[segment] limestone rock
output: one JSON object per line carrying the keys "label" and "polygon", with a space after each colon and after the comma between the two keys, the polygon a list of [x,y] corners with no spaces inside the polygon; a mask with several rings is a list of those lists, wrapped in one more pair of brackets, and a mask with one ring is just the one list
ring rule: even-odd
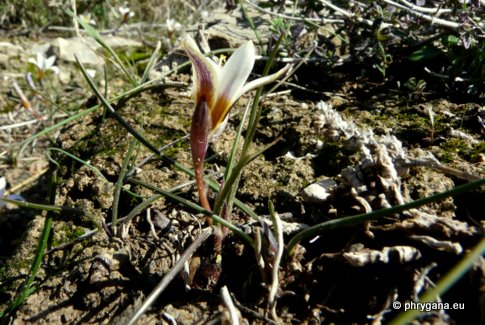
{"label": "limestone rock", "polygon": [[22,47],[18,45],[13,44],[9,42],[0,42],[0,67],[5,68],[9,67],[9,62],[10,58],[15,57],[19,57],[22,53],[24,51]]}
{"label": "limestone rock", "polygon": [[[77,56],[81,63],[94,66],[102,65],[104,63],[104,59],[95,52],[102,47],[91,38],[85,37],[81,39],[77,37],[67,39],[65,38],[57,38],[54,44],[58,48],[59,58],[69,62],[76,62],[75,55]],[[138,41],[128,39],[116,36],[106,36],[102,38],[108,45],[114,49],[128,47],[141,47],[142,43]]]}
{"label": "limestone rock", "polygon": [[336,182],[330,179],[327,179],[310,185],[303,190],[302,195],[303,200],[308,203],[320,204],[325,202],[330,195],[331,189],[336,186]]}
{"label": "limestone rock", "polygon": [[91,65],[102,65],[104,61],[100,56],[95,53],[95,50],[100,46],[94,41],[85,37],[83,40],[77,38],[64,39],[66,38],[57,38],[54,44],[58,47],[59,53],[59,59],[70,62],[76,62],[75,55],[76,55],[81,63]]}
{"label": "limestone rock", "polygon": [[24,50],[21,46],[13,44],[9,42],[0,42],[0,54],[3,54],[9,57],[16,56],[20,56],[20,55]]}

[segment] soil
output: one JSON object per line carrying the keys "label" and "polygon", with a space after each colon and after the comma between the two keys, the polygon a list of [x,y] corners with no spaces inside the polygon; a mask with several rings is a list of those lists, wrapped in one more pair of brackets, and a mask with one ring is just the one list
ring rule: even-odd
{"label": "soil", "polygon": [[[467,177],[485,177],[484,129],[477,121],[485,112],[478,99],[458,100],[450,96],[417,96],[389,91],[389,85],[369,83],[349,77],[338,88],[324,94],[294,92],[278,94],[262,100],[263,112],[253,147],[254,151],[282,137],[244,170],[236,197],[263,219],[269,220],[268,200],[285,223],[285,243],[301,228],[325,221],[367,212],[433,195],[467,182]],[[62,129],[52,144],[87,162],[99,172],[62,154],[51,153],[60,165],[54,204],[82,209],[86,214],[82,217],[62,212],[54,215],[47,253],[35,280],[36,289],[6,321],[11,323],[68,324],[93,323],[125,324],[199,233],[206,219],[195,211],[162,196],[127,223],[118,226],[116,236],[106,224],[112,220],[116,183],[133,137],[111,116],[100,109]],[[399,313],[391,307],[394,301],[414,301],[457,263],[483,238],[484,217],[482,209],[475,203],[485,199],[483,190],[477,190],[360,225],[333,230],[301,242],[292,257],[285,257],[280,269],[276,313],[281,323],[387,323]],[[267,302],[270,267],[259,269],[252,247],[230,232],[224,241],[219,276],[213,278],[205,271],[213,265],[214,240],[207,240],[191,260],[189,270],[177,276],[154,304],[139,320],[138,324],[201,324],[215,321],[228,322],[227,309],[220,298],[220,288],[227,286],[245,323],[262,324],[274,322],[268,313]],[[115,105],[117,112],[155,146],[160,147],[185,136],[189,129],[193,104],[188,87],[176,88],[167,87],[145,92]],[[29,271],[46,215],[22,208],[3,211],[1,224],[2,252],[2,309],[16,296]],[[484,264],[482,259],[442,298],[443,302],[464,303],[465,309],[425,312],[417,322],[476,323],[484,320]],[[139,144],[136,148],[133,178],[158,188],[167,190],[190,181],[190,177],[165,160],[155,157],[141,164],[152,152]],[[237,103],[226,131],[210,146],[206,171],[215,181],[220,182],[245,105],[251,96],[247,95]],[[135,206],[156,193],[127,179],[118,204],[118,217],[126,217]],[[163,154],[187,167],[192,166],[187,139],[164,148]],[[231,220],[253,237],[260,224],[235,207]],[[22,193],[28,200],[41,201],[46,194],[47,174]],[[312,184],[323,184],[330,179],[326,198],[320,199],[304,191]],[[26,165],[2,167],[9,182],[13,184]],[[192,202],[198,202],[195,187],[190,185],[177,190],[178,195]],[[419,161],[431,155],[448,168],[439,170]],[[174,80],[188,86],[190,79],[186,70]],[[79,241],[74,239],[100,225],[98,233]],[[430,108],[436,116],[434,126],[429,119]],[[310,84],[315,75],[300,75]],[[48,175],[55,169],[51,162]]]}

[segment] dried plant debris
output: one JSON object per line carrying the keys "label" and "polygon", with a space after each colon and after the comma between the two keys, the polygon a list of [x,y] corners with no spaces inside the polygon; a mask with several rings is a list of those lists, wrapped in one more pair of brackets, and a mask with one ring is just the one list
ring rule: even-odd
{"label": "dried plant debris", "polygon": [[[361,129],[356,124],[344,120],[341,115],[328,104],[321,102],[317,104],[318,113],[316,117],[316,126],[321,129],[327,141],[338,142],[346,149],[359,152],[359,165],[347,167],[340,172],[340,185],[334,188],[334,192],[341,191],[343,187],[355,189],[352,196],[361,202],[357,205],[365,205],[363,212],[369,212],[368,207],[382,208],[398,204],[404,204],[404,199],[401,190],[401,176],[407,173],[408,169],[406,163],[408,158],[401,142],[393,135],[376,136],[371,129]],[[366,196],[365,201],[369,203],[369,207],[359,199],[362,196]]]}
{"label": "dried plant debris", "polygon": [[383,231],[405,231],[409,233],[420,233],[425,232],[433,234],[433,236],[441,236],[445,238],[450,238],[451,236],[460,237],[472,237],[480,234],[481,230],[474,226],[462,221],[442,217],[414,209],[412,209],[407,212],[411,215],[407,218],[398,223],[394,223],[385,225],[377,225],[372,227],[374,231],[382,230]]}
{"label": "dried plant debris", "polygon": [[429,236],[415,235],[411,235],[413,236],[409,236],[409,238],[425,244],[432,248],[440,251],[444,251],[456,254],[460,254],[464,251],[462,247],[459,243],[455,242],[448,241],[438,240]]}
{"label": "dried plant debris", "polygon": [[[377,135],[370,129],[361,128],[351,121],[347,120],[329,104],[320,101],[317,105],[315,126],[324,134],[319,147],[324,147],[325,143],[338,144],[342,150],[354,151],[355,164],[343,167],[336,177],[323,179],[306,187],[301,194],[303,201],[319,209],[318,216],[325,215],[336,219],[340,216],[364,213],[406,203],[418,198],[432,195],[452,188],[455,184],[447,175],[465,179],[474,178],[473,174],[463,178],[457,169],[449,173],[447,168],[439,163],[432,153],[421,149],[408,150],[395,136],[387,134]],[[372,240],[375,234],[385,237],[396,233],[410,246],[397,245],[375,249],[352,246],[343,253],[345,260],[354,266],[363,266],[376,263],[388,263],[391,255],[403,263],[419,259],[422,248],[458,255],[462,254],[464,249],[460,243],[460,239],[479,237],[480,229],[476,226],[456,219],[456,207],[451,198],[416,209],[410,209],[397,216],[366,224],[366,235]],[[410,170],[414,166],[425,166],[414,170]]]}
{"label": "dried plant debris", "polygon": [[404,246],[384,247],[380,250],[364,248],[362,244],[356,244],[349,248],[351,250],[343,254],[343,257],[352,265],[358,267],[362,267],[368,264],[381,263],[385,264],[394,262],[397,263],[404,263],[419,259],[422,256],[418,249],[410,246]]}
{"label": "dried plant debris", "polygon": [[[88,23],[98,20],[99,36],[113,47],[122,64],[109,65],[102,76],[102,62],[113,59],[109,53],[95,60],[93,81],[124,120],[161,151],[165,159],[142,146],[135,150],[120,195],[117,187],[132,138],[111,114],[106,114],[77,68],[60,48],[72,20],[68,14],[58,22],[32,22],[7,11],[5,40],[0,42],[0,66],[5,68],[0,101],[0,198],[19,193],[29,202],[46,203],[50,166],[46,153],[60,165],[57,186],[49,186],[56,205],[84,210],[84,216],[60,213],[35,212],[0,202],[1,227],[0,244],[1,311],[19,297],[27,299],[5,320],[11,323],[95,323],[128,324],[159,282],[173,277],[169,286],[140,320],[139,324],[298,324],[387,324],[401,311],[393,310],[393,302],[415,301],[439,282],[483,236],[485,225],[479,206],[484,191],[473,191],[351,227],[336,227],[315,237],[301,240],[290,257],[283,252],[286,244],[304,229],[357,214],[364,214],[434,195],[485,175],[483,81],[484,1],[416,1],[350,2],[340,1],[244,1],[235,6],[235,1],[170,2],[170,8],[132,2],[121,5],[121,0],[107,3],[107,17],[90,17],[83,8],[77,8]],[[260,104],[261,116],[250,148],[253,153],[270,146],[245,169],[233,194],[259,217],[251,218],[239,208],[221,213],[255,241],[250,245],[232,233],[217,243],[222,248],[214,255],[214,238],[208,237],[202,246],[192,246],[207,233],[202,216],[193,209],[156,193],[140,182],[165,190],[177,188],[176,195],[193,203],[199,199],[191,178],[173,165],[192,167],[188,137],[195,105],[189,87],[193,82],[181,45],[183,33],[193,36],[204,55],[210,55],[216,65],[223,66],[235,56],[226,48],[237,48],[251,39],[258,50],[251,80],[257,80],[267,62],[276,71],[288,63],[293,64],[292,74],[276,92],[267,90]],[[466,303],[464,316],[445,310],[422,313],[415,323],[483,323],[485,319],[485,263],[483,258],[440,300]],[[255,96],[247,93],[233,109],[225,132],[209,148],[205,180],[227,186],[220,176],[227,166],[240,122],[244,140],[249,139],[243,109]],[[47,227],[52,222],[44,258],[34,259],[42,231]],[[29,285],[33,259],[40,268]],[[119,218],[117,231],[107,225],[116,214]],[[209,190],[208,201],[212,205],[218,191]],[[268,216],[268,201],[275,203],[275,212]],[[240,161],[243,144],[242,139],[234,161]],[[36,26],[56,27],[46,34]],[[271,63],[271,49],[277,49],[277,58]],[[72,159],[58,148],[83,161]]]}
{"label": "dried plant debris", "polygon": [[[423,191],[418,197],[426,196],[452,188],[454,184],[452,180],[442,174],[448,170],[430,152],[419,149],[408,150],[393,134],[376,135],[371,129],[359,127],[354,123],[345,119],[330,105],[324,102],[316,104],[317,110],[315,125],[321,131],[323,138],[320,148],[326,143],[339,145],[341,149],[354,153],[352,157],[356,157],[357,163],[343,168],[335,179],[324,179],[310,185],[302,191],[302,199],[308,203],[331,206],[336,210],[332,213],[339,215],[349,211],[338,211],[339,203],[344,198],[350,198],[353,202],[354,213],[362,213],[397,205],[412,201],[414,193],[410,193],[407,185],[402,182],[403,176],[412,183],[414,177],[410,177],[410,166],[426,166],[429,170],[419,170],[415,179],[422,179],[420,186],[432,190]],[[454,170],[450,175],[462,178],[476,178],[476,176],[460,177],[459,171]],[[455,206],[449,201],[446,210],[454,210]],[[413,215],[407,211],[406,216]],[[344,204],[348,208],[348,200]],[[432,168],[439,170],[436,173]]]}

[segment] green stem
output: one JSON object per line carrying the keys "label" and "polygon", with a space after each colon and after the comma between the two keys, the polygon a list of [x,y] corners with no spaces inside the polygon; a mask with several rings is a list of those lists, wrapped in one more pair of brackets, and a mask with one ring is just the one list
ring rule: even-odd
{"label": "green stem", "polygon": [[254,247],[254,241],[246,234],[239,228],[223,218],[200,206],[192,202],[172,193],[168,191],[157,188],[154,186],[140,181],[134,178],[128,178],[132,183],[143,186],[170,199],[174,201],[182,204],[192,209],[209,217],[215,221],[226,227],[232,231],[243,239],[252,247]]}
{"label": "green stem", "polygon": [[[235,191],[238,187],[238,185],[243,168],[260,154],[263,150],[255,155],[251,155],[248,153],[249,147],[253,140],[260,117],[261,116],[262,108],[259,104],[263,88],[264,87],[259,87],[254,98],[249,119],[247,135],[241,153],[240,161],[235,165],[234,170],[231,170],[229,178],[225,180],[225,184],[221,194],[217,198],[214,209],[218,214],[225,201],[228,201],[228,208],[232,207],[232,203],[231,200],[226,200],[231,196],[234,200]],[[262,74],[262,77],[267,76],[275,58],[284,35],[281,35],[274,47],[267,62]],[[227,213],[232,213],[229,208]]]}
{"label": "green stem", "polygon": [[248,103],[245,108],[244,113],[239,126],[238,129],[231,151],[226,167],[226,169],[224,175],[224,180],[225,180],[229,179],[230,175],[231,175],[234,162],[242,135],[242,133],[244,126],[248,113],[250,105]]}
{"label": "green stem", "polygon": [[28,209],[47,211],[51,212],[62,213],[70,215],[92,217],[92,215],[88,214],[84,211],[80,209],[66,206],[59,206],[53,205],[43,204],[28,202],[14,200],[2,197],[0,197],[0,200]]}
{"label": "green stem", "polygon": [[70,10],[65,10],[69,15],[77,20],[77,21],[92,38],[105,49],[110,53],[112,59],[108,58],[111,62],[113,60],[115,64],[119,67],[127,79],[133,86],[137,86],[137,82],[133,76],[133,73],[128,70],[117,54],[112,47],[107,44],[103,39],[101,35],[97,32],[95,28],[94,28],[86,22],[81,19]]}
{"label": "green stem", "polygon": [[244,1],[238,0],[239,3],[244,16],[247,20],[249,24],[255,35],[256,39],[257,39],[260,46],[263,47],[263,43],[259,32],[254,23],[250,15],[248,15],[246,8],[244,4]]}
{"label": "green stem", "polygon": [[[53,215],[53,211],[48,211],[45,218],[43,228],[34,259],[32,263],[28,278],[25,281],[19,293],[14,300],[5,311],[4,310],[1,314],[12,312],[22,305],[27,297],[34,291],[33,284],[35,278],[40,268],[46,249],[52,225]],[[57,169],[54,169],[51,175],[49,183],[49,203],[54,204],[56,193],[55,189],[57,182]]]}
{"label": "green stem", "polygon": [[[228,202],[230,203],[232,199],[230,195],[235,194],[234,187],[237,183],[244,168],[253,161],[260,155],[265,151],[272,146],[277,142],[281,140],[281,138],[278,138],[266,146],[262,149],[254,153],[250,154],[247,153],[242,157],[240,159],[233,169],[230,175],[229,179],[226,180],[226,183],[219,194],[216,200],[214,207],[214,212],[219,214],[224,202]],[[228,209],[231,205],[233,204],[228,204]],[[227,198],[231,198],[228,201]]]}
{"label": "green stem", "polygon": [[80,68],[82,73],[87,81],[89,85],[95,94],[102,103],[104,107],[108,110],[119,123],[130,133],[141,143],[149,149],[159,155],[160,153],[156,147],[154,146],[142,136],[127,122],[119,115],[111,105],[109,101],[104,97],[96,86],[84,67],[77,57],[76,55],[75,58]]}
{"label": "green stem", "polygon": [[47,149],[47,153],[48,157],[51,161],[54,160],[50,155],[50,151],[54,151],[59,152],[69,157],[74,160],[75,160],[84,165],[88,168],[92,170],[102,179],[106,182],[109,182],[99,169],[93,166],[89,163],[73,155],[66,151],[59,148],[53,147]]}
{"label": "green stem", "polygon": [[130,161],[132,156],[132,153],[137,142],[133,139],[129,146],[128,151],[124,160],[115,186],[114,197],[112,207],[112,223],[111,227],[113,235],[117,236],[116,235],[117,231],[118,209],[119,205],[119,200],[125,177],[128,167]]}
{"label": "green stem", "polygon": [[[242,155],[243,155],[247,152],[249,147],[253,140],[261,114],[262,108],[259,104],[262,93],[263,87],[258,87],[253,103],[249,120],[248,127],[247,135],[243,146]],[[284,36],[282,33],[279,38],[271,52],[262,74],[262,78],[263,77],[267,76],[276,56]]]}

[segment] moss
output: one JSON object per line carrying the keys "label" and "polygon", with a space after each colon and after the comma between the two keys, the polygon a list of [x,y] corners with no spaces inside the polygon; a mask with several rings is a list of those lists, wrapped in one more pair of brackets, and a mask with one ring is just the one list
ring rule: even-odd
{"label": "moss", "polygon": [[480,154],[485,154],[485,142],[482,141],[474,145],[470,153],[470,159],[471,161],[475,161],[479,159]]}
{"label": "moss", "polygon": [[479,142],[471,146],[467,141],[463,139],[454,138],[446,141],[441,147],[443,154],[444,162],[448,162],[452,161],[454,156],[457,156],[465,160],[470,161],[474,161],[479,159],[479,155],[485,153],[485,142]]}
{"label": "moss", "polygon": [[177,156],[178,152],[181,150],[189,150],[186,143],[182,141],[179,141],[166,148],[163,152],[166,155],[170,157],[174,157]]}
{"label": "moss", "polygon": [[[18,287],[19,283],[19,274],[23,274],[23,273],[31,268],[32,261],[33,255],[32,258],[23,259],[17,258],[13,258],[9,259],[5,265],[0,268],[0,279],[2,279],[0,286],[0,293],[11,291]],[[4,303],[0,300],[0,304]]]}
{"label": "moss", "polygon": [[85,228],[78,226],[76,226],[69,222],[65,223],[63,223],[62,226],[56,229],[55,234],[52,239],[52,246],[54,247],[59,246],[66,243],[74,240],[81,236],[85,233]]}
{"label": "moss", "polygon": [[457,138],[453,138],[446,141],[441,147],[444,150],[455,153],[459,155],[461,155],[465,154],[469,152],[469,146],[465,140]]}

